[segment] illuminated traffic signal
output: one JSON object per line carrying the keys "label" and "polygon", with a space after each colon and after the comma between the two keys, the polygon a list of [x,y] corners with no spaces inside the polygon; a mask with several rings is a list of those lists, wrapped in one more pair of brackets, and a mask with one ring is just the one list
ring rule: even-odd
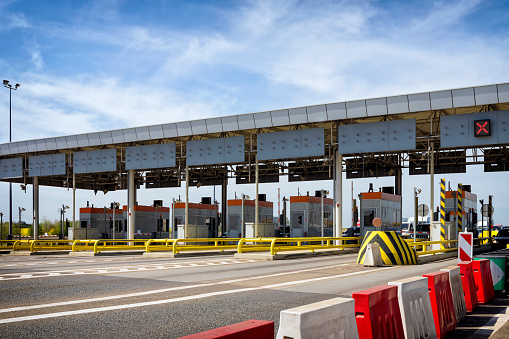
{"label": "illuminated traffic signal", "polygon": [[488,119],[485,119],[481,120],[476,120],[474,121],[474,125],[475,137],[489,136],[491,135],[491,131],[490,120]]}

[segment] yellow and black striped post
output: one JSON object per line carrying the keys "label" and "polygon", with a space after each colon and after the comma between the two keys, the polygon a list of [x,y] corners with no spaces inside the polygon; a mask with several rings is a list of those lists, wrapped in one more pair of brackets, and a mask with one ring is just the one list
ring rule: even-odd
{"label": "yellow and black striped post", "polygon": [[[462,197],[463,193],[462,189],[462,185],[460,182],[458,185],[458,198],[457,202],[458,214],[458,233],[461,232],[462,232],[462,219],[463,215],[462,204]],[[459,236],[458,234],[458,238],[459,240]]]}
{"label": "yellow and black striped post", "polygon": [[[440,188],[440,216],[441,230],[440,237],[441,241],[445,241],[445,189],[445,179],[443,178],[441,179]],[[445,248],[445,246],[442,242],[441,246],[441,250]]]}

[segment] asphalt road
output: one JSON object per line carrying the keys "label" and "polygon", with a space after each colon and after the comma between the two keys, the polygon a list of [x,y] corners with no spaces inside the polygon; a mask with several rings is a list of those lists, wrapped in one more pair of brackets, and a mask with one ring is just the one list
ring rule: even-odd
{"label": "asphalt road", "polygon": [[230,255],[165,259],[144,259],[140,256],[104,256],[89,258],[71,258],[63,255],[20,257],[0,255],[0,338],[130,338],[174,338],[251,319],[273,320],[277,332],[280,311],[290,308],[340,296],[349,298],[353,292],[411,276],[419,276],[457,263],[456,258],[422,265],[367,268],[355,264],[356,254],[323,257],[303,258],[279,261],[236,260]]}

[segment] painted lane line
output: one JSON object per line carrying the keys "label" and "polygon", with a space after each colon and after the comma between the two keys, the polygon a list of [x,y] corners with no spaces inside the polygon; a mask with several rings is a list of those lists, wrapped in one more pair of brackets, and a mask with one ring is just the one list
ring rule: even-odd
{"label": "painted lane line", "polygon": [[0,324],[43,319],[74,315],[94,313],[100,312],[117,310],[149,306],[159,305],[184,301],[194,300],[217,296],[268,289],[278,288],[306,284],[316,282],[336,279],[351,276],[397,268],[397,266],[391,266],[378,269],[348,273],[338,275],[307,279],[274,284],[256,287],[236,289],[232,290],[206,293],[170,299],[158,300],[153,301],[104,307],[85,309],[73,311],[60,312],[36,315],[32,316],[19,317],[0,319]]}
{"label": "painted lane line", "polygon": [[163,289],[138,292],[127,294],[102,297],[78,300],[72,300],[63,302],[16,307],[12,308],[0,309],[0,313],[23,311],[33,309],[55,307],[73,304],[78,304],[90,302],[104,301],[108,300],[126,298],[142,296],[188,289],[204,287],[220,284],[225,284],[236,283],[246,281],[250,281],[258,279],[263,279],[281,276],[285,275],[296,274],[332,268],[349,265],[350,264],[337,264],[339,265],[334,265],[322,267],[306,269],[296,271],[284,272],[261,276],[242,278],[217,282],[197,284]]}

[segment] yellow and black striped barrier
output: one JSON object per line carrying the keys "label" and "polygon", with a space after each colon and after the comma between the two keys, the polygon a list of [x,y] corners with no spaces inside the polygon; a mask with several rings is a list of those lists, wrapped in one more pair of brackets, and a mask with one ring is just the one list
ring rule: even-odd
{"label": "yellow and black striped barrier", "polygon": [[377,231],[370,231],[366,233],[358,255],[357,263],[363,264],[368,243],[378,243],[380,248],[382,259],[386,265],[412,265],[417,264],[417,256],[414,249],[407,245],[407,243],[394,231],[387,232]]}
{"label": "yellow and black striped barrier", "polygon": [[[443,178],[441,179],[440,188],[440,224],[441,222],[440,239],[441,241],[445,241],[445,189],[445,179]],[[441,249],[445,249],[445,247],[443,243],[441,245]]]}

